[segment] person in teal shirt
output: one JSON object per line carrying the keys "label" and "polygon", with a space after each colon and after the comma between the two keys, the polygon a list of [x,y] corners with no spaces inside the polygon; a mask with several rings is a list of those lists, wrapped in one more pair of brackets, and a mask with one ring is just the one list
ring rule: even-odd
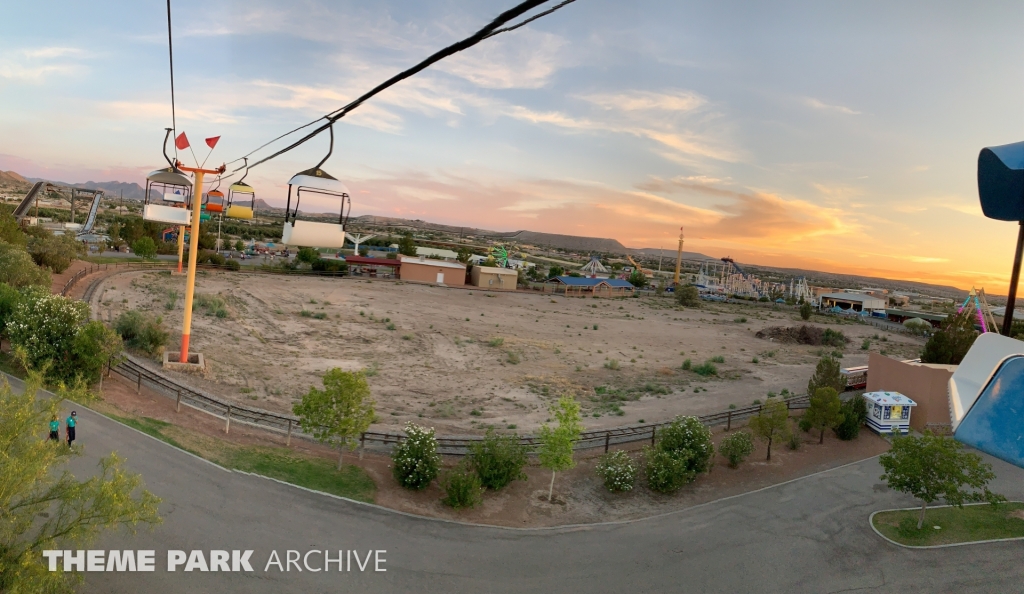
{"label": "person in teal shirt", "polygon": [[70,416],[66,419],[66,427],[67,443],[69,447],[71,447],[76,437],[76,419],[77,415],[76,411],[72,411]]}
{"label": "person in teal shirt", "polygon": [[51,420],[49,423],[49,439],[53,441],[59,441],[59,428],[60,424],[56,415],[53,415]]}

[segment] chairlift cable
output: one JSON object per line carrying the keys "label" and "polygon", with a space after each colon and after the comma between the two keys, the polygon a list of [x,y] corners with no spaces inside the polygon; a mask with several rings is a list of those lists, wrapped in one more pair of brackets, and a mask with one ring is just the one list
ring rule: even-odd
{"label": "chairlift cable", "polygon": [[[167,13],[168,35],[170,74],[171,103],[172,111],[172,129],[176,138],[177,135],[176,130],[175,96],[174,89],[173,64],[173,52],[172,41],[171,18],[171,0],[167,0]],[[175,160],[177,160],[177,147],[175,142]]]}
{"label": "chairlift cable", "polygon": [[541,17],[551,13],[574,1],[566,0],[554,7],[513,26],[502,28],[506,23],[551,0],[527,0],[504,12],[474,34],[460,41],[439,50],[416,65],[393,76],[343,107],[278,137],[247,154],[247,157],[278,140],[323,120],[326,122],[290,145],[252,164],[248,168],[255,167],[292,150],[328,129],[337,121],[361,105],[369,99],[390,87],[418,73],[441,60],[471,47],[483,40],[503,32],[511,31]]}

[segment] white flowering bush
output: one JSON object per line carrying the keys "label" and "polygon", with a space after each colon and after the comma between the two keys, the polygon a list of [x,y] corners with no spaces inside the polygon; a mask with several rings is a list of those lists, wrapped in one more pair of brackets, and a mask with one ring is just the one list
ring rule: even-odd
{"label": "white flowering bush", "polygon": [[620,450],[604,454],[600,459],[596,467],[597,474],[602,478],[607,489],[613,492],[623,492],[632,490],[635,484],[638,473],[638,466],[627,452]]}
{"label": "white flowering bush", "polygon": [[434,429],[423,427],[410,423],[404,428],[407,438],[397,445],[392,453],[393,471],[394,477],[401,486],[416,490],[425,489],[438,475],[441,458],[437,451],[437,442]]}
{"label": "white flowering bush", "polygon": [[658,431],[656,449],[670,454],[678,458],[687,457],[686,467],[688,471],[698,474],[709,470],[714,450],[710,429],[694,416],[675,418],[671,423]]}
{"label": "white flowering bush", "polygon": [[27,357],[28,364],[34,368],[41,368],[48,365],[47,376],[52,379],[67,379],[75,375],[75,363],[74,350],[76,337],[89,316],[89,308],[87,304],[58,295],[29,292],[15,305],[7,324],[6,331],[12,347],[23,349]]}

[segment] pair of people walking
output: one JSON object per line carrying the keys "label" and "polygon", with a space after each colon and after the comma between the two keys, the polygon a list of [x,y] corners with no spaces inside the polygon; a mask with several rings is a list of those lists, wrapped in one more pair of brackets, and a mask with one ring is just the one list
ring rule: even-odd
{"label": "pair of people walking", "polygon": [[[66,444],[71,447],[76,438],[77,412],[73,410],[70,415],[66,420]],[[54,415],[49,424],[49,439],[53,441],[60,441],[59,435],[60,423],[56,415]]]}

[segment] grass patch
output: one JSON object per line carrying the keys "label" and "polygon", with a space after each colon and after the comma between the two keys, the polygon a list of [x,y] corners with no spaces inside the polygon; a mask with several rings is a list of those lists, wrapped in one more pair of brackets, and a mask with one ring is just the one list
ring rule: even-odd
{"label": "grass patch", "polygon": [[375,485],[370,477],[361,468],[351,465],[344,465],[341,471],[336,471],[336,462],[320,458],[311,458],[296,456],[289,450],[281,448],[260,447],[236,448],[227,455],[226,465],[238,470],[258,474],[308,488],[361,501],[372,503],[374,499]]}
{"label": "grass patch", "polygon": [[173,438],[163,434],[164,430],[172,425],[167,422],[158,420],[147,417],[137,418],[124,417],[108,414],[107,416],[121,423],[178,448],[189,452],[198,455],[196,452],[184,446]]}
{"label": "grass patch", "polygon": [[220,440],[192,434],[167,422],[146,417],[134,418],[105,413],[108,417],[171,445],[223,466],[276,479],[299,486],[370,503],[374,501],[376,485],[365,471],[357,466],[345,465],[341,471],[336,471],[336,460],[298,454],[288,448],[270,447],[244,447]]}
{"label": "grass patch", "polygon": [[962,508],[948,507],[928,508],[921,531],[916,528],[920,509],[887,511],[875,514],[872,520],[874,527],[886,537],[901,544],[913,546],[924,546],[970,542],[997,539],[1024,537],[1024,503],[1013,502],[994,505],[988,504],[966,505]]}

